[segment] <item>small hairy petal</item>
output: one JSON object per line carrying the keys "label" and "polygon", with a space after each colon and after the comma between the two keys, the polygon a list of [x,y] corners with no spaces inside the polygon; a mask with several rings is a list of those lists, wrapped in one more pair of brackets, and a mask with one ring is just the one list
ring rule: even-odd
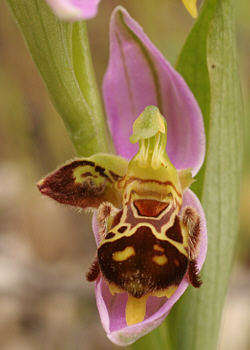
{"label": "small hairy petal", "polygon": [[100,0],[46,0],[49,5],[57,17],[58,17],[63,20],[70,21],[78,21],[84,19],[88,19],[93,17],[97,14],[98,6]]}
{"label": "small hairy petal", "polygon": [[114,11],[111,19],[110,34],[110,59],[103,85],[103,93],[109,125],[114,140],[117,153],[127,158],[131,158],[137,151],[137,146],[129,143],[129,137],[132,133],[132,127],[133,123],[140,113],[149,105],[157,106],[162,114],[166,118],[168,129],[167,152],[171,161],[177,169],[192,168],[193,176],[197,173],[203,163],[205,152],[205,137],[203,121],[200,109],[192,93],[183,79],[166,60],[145,34],[142,29],[129,15],[123,8],[119,7]]}
{"label": "small hairy petal", "polygon": [[114,187],[116,182],[123,177],[127,167],[127,161],[124,159],[115,155],[107,154],[96,154],[87,158],[78,158],[67,163],[60,167],[40,181],[37,185],[41,193],[55,200],[60,203],[75,206],[83,209],[92,208],[98,208],[103,202],[108,201],[119,207],[121,200],[121,195]]}
{"label": "small hairy petal", "polygon": [[[134,325],[128,326],[126,325],[125,311],[127,300],[127,293],[116,294],[112,295],[106,283],[101,276],[96,283],[96,295],[97,305],[100,315],[101,321],[109,339],[114,343],[121,346],[126,346],[134,342],[142,336],[148,333],[159,326],[164,320],[177,300],[179,299],[189,285],[189,279],[185,276],[175,293],[168,299],[165,297],[149,297],[147,304],[146,315],[144,321]],[[207,248],[207,234],[205,216],[199,200],[191,190],[187,189],[184,193],[183,200],[183,204],[182,209],[186,206],[192,206],[199,212],[201,221],[201,236],[200,251],[197,260],[197,270],[200,270],[204,262]],[[100,240],[99,236],[97,219],[95,213],[93,220],[93,229],[98,246]]]}
{"label": "small hairy petal", "polygon": [[197,258],[197,266],[198,270],[200,270],[205,260],[207,249],[207,231],[205,214],[201,204],[197,196],[190,189],[186,189],[184,193],[183,200],[182,209],[186,207],[187,206],[191,206],[195,208],[198,212],[200,216],[201,231],[200,248],[199,254]]}

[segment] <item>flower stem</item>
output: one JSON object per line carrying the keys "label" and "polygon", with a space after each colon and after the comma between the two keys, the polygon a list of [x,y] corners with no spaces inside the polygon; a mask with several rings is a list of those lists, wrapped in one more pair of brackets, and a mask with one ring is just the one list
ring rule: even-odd
{"label": "flower stem", "polygon": [[14,16],[19,26],[26,44],[46,86],[56,109],[63,120],[68,133],[69,137],[73,144],[78,156],[89,156],[96,153],[109,151],[106,129],[99,95],[93,71],[85,23],[81,22],[73,24],[66,23],[57,19],[44,1],[32,0],[28,2],[24,2],[17,0],[6,0],[7,5]]}
{"label": "flower stem", "polygon": [[[107,129],[104,118],[102,105],[98,88],[96,82],[88,39],[86,23],[83,21],[79,22],[75,22],[72,26],[72,59],[74,71],[81,90],[92,112],[91,119],[96,132],[97,137],[90,142],[93,143],[93,153],[102,152],[108,152],[109,148],[106,141]],[[95,151],[96,146],[95,143],[96,143],[99,151]],[[79,152],[81,153],[81,143]]]}

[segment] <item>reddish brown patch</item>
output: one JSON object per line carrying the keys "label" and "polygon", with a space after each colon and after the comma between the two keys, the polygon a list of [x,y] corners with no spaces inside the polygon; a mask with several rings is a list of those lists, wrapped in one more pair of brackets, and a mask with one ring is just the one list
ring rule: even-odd
{"label": "reddish brown patch", "polygon": [[111,225],[111,229],[117,225],[118,225],[121,219],[122,213],[123,215],[123,210],[120,210],[115,216],[113,220]]}
{"label": "reddish brown patch", "polygon": [[122,178],[121,176],[117,174],[110,170],[109,171],[109,172],[112,177],[116,182]]}
{"label": "reddish brown patch", "polygon": [[113,238],[115,235],[115,233],[111,232],[109,232],[105,237],[106,240]]}
{"label": "reddish brown patch", "polygon": [[128,227],[126,226],[121,226],[118,230],[118,232],[122,234],[123,233],[127,230]]}
{"label": "reddish brown patch", "polygon": [[183,238],[180,225],[180,220],[178,216],[176,216],[175,221],[173,226],[169,228],[166,232],[166,236],[171,239],[177,242],[183,243]]}
{"label": "reddish brown patch", "polygon": [[142,216],[153,217],[157,217],[168,207],[168,203],[163,202],[155,200],[147,199],[138,199],[133,202],[135,207],[136,207],[138,214]]}

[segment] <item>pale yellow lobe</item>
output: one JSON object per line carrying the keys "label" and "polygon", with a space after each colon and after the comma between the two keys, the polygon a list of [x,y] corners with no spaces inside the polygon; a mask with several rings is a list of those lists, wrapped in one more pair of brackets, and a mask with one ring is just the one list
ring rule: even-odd
{"label": "pale yellow lobe", "polygon": [[124,291],[120,289],[120,288],[113,284],[108,284],[109,289],[111,294],[114,295],[115,293],[119,294],[120,293],[124,293]]}
{"label": "pale yellow lobe", "polygon": [[149,295],[146,295],[140,298],[135,298],[129,295],[128,294],[128,299],[125,312],[126,318],[126,322],[128,326],[131,325],[136,324],[143,321],[145,317],[146,311],[146,306]]}
{"label": "pale yellow lobe", "polygon": [[119,262],[124,261],[128,259],[132,256],[136,254],[135,251],[134,247],[130,246],[128,246],[122,251],[118,251],[114,253],[113,252],[112,259],[115,261]]}
{"label": "pale yellow lobe", "polygon": [[187,10],[193,18],[196,18],[198,16],[196,4],[196,0],[182,0],[183,3]]}
{"label": "pale yellow lobe", "polygon": [[180,183],[182,191],[183,191],[187,188],[189,188],[191,184],[195,181],[192,176],[192,173],[191,168],[187,168],[189,169],[179,170],[178,172],[178,176]]}
{"label": "pale yellow lobe", "polygon": [[152,262],[153,261],[159,265],[161,265],[161,266],[166,264],[168,262],[168,258],[164,255],[160,255],[162,256],[155,256],[152,258]]}
{"label": "pale yellow lobe", "polygon": [[165,297],[169,298],[174,294],[178,287],[179,286],[172,286],[166,290],[159,291],[155,292],[152,293],[153,296],[162,297],[167,296]]}

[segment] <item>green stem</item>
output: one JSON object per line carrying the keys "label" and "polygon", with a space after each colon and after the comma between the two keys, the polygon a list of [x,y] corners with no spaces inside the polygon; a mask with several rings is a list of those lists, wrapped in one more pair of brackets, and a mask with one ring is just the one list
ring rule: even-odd
{"label": "green stem", "polygon": [[20,28],[26,44],[47,88],[56,109],[63,120],[69,136],[75,148],[77,155],[86,157],[99,152],[109,152],[109,148],[106,129],[99,95],[93,70],[85,23],[83,22],[72,24],[63,23],[54,16],[44,1],[32,0],[25,2],[17,0],[6,0],[7,4],[14,16]]}
{"label": "green stem", "polygon": [[92,61],[88,39],[86,23],[83,21],[79,22],[75,22],[73,25],[72,38],[72,43],[73,63],[75,74],[79,83],[81,90],[93,112],[98,115],[103,115],[102,106],[100,100],[99,92],[97,86],[95,79],[95,74],[93,68]]}

